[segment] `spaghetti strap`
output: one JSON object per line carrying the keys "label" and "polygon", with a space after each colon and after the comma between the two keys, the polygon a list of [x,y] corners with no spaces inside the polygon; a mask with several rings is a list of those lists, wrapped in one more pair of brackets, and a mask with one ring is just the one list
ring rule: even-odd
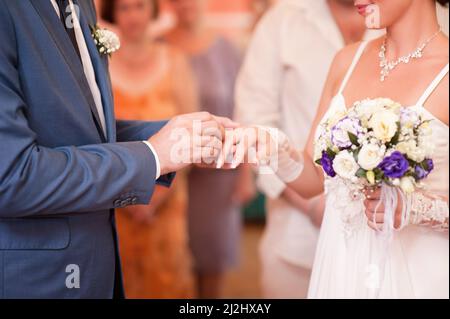
{"label": "spaghetti strap", "polygon": [[416,105],[419,107],[424,107],[425,102],[426,102],[431,95],[448,73],[449,71],[449,65],[448,63],[433,81],[425,91],[421,97],[418,101]]}
{"label": "spaghetti strap", "polygon": [[351,76],[365,49],[368,43],[367,41],[362,41],[357,51],[349,68],[343,80],[340,88],[338,92],[338,94],[342,94]]}

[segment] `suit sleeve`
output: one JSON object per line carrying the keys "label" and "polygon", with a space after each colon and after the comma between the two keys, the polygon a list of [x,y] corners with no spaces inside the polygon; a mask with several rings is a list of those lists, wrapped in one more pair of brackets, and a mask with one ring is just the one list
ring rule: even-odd
{"label": "suit sleeve", "polygon": [[98,211],[134,204],[148,204],[154,189],[154,178],[156,171],[156,164],[152,153],[143,142],[129,142],[75,147],[71,146],[55,148],[48,148],[37,143],[36,134],[31,128],[27,120],[27,106],[21,90],[19,73],[17,69],[18,58],[16,48],[15,30],[4,1],[0,0],[0,83],[0,218],[13,218],[40,215],[59,214]]}
{"label": "suit sleeve", "polygon": [[[152,136],[158,132],[168,121],[149,122],[141,121],[122,121],[118,120],[116,125],[117,129],[117,138],[119,142],[124,142],[141,141],[148,140]],[[175,177],[176,173],[172,173],[165,175],[161,176],[156,182],[156,184],[167,187],[170,187]]]}

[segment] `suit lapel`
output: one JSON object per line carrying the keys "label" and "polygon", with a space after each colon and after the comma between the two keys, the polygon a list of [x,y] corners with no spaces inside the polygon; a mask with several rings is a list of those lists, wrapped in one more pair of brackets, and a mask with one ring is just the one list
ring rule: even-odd
{"label": "suit lapel", "polygon": [[88,1],[81,0],[83,1],[72,0],[81,7],[80,22],[93,66],[95,71],[97,84],[101,92],[103,106],[106,120],[108,140],[110,142],[115,142],[116,136],[116,128],[114,114],[114,110],[112,88],[108,68],[108,56],[101,56],[93,40],[91,33],[91,27],[96,26],[96,18],[94,9],[91,7],[87,7]]}
{"label": "suit lapel", "polygon": [[103,141],[107,141],[102,130],[98,113],[91,91],[84,72],[83,66],[60,20],[52,5],[50,0],[35,0],[30,1],[41,18],[50,35],[56,44],[63,56],[68,66],[80,87],[80,90],[85,98],[92,112],[96,125],[98,131]]}

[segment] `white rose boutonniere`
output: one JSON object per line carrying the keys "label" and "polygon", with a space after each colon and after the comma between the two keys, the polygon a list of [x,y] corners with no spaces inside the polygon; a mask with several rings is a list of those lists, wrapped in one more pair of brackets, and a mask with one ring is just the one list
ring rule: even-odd
{"label": "white rose boutonniere", "polygon": [[91,28],[91,33],[98,50],[101,55],[106,55],[110,56],[120,48],[120,40],[118,36],[113,32],[109,30],[100,28],[97,24]]}

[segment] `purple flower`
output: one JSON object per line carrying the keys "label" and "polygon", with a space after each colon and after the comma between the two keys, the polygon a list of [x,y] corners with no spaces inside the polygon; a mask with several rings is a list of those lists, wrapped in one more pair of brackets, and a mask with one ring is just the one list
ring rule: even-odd
{"label": "purple flower", "polygon": [[431,173],[434,169],[434,163],[432,159],[427,159],[425,160],[426,170],[429,172],[427,173]]}
{"label": "purple flower", "polygon": [[416,165],[415,168],[415,176],[417,180],[421,180],[427,177],[428,176],[428,172],[420,165]]}
{"label": "purple flower", "polygon": [[331,177],[335,177],[336,175],[336,173],[333,168],[333,160],[326,151],[323,151],[322,153],[321,164],[323,169],[327,175]]}
{"label": "purple flower", "polygon": [[353,118],[345,117],[336,124],[332,129],[331,135],[332,143],[338,147],[342,149],[348,148],[353,145],[349,137],[349,132],[353,134],[358,137],[362,134],[362,129],[359,119]]}
{"label": "purple flower", "polygon": [[379,164],[378,168],[382,170],[385,176],[391,178],[399,178],[403,177],[409,168],[409,162],[401,152],[395,151],[389,156],[384,158],[382,162]]}
{"label": "purple flower", "polygon": [[409,108],[402,108],[401,110],[400,117],[400,121],[402,125],[404,125],[408,123],[412,123],[415,127],[416,126],[420,123],[420,118],[417,112],[412,108],[408,107]]}
{"label": "purple flower", "polygon": [[415,175],[418,180],[420,180],[424,179],[432,172],[434,168],[434,164],[432,159],[426,159],[423,163],[415,166]]}

